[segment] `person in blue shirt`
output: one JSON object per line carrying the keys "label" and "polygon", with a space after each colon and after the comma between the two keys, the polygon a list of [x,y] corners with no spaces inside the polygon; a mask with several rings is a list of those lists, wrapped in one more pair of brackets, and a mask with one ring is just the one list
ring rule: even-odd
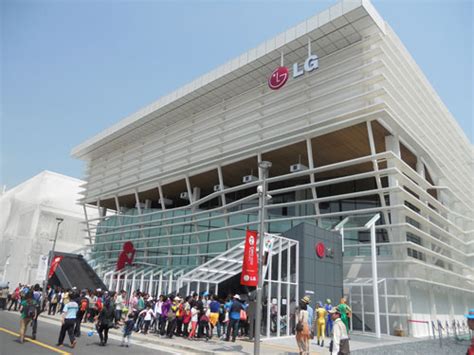
{"label": "person in blue shirt", "polygon": [[229,324],[227,330],[226,339],[224,340],[228,341],[230,340],[231,332],[232,330],[232,342],[235,342],[238,333],[241,311],[246,309],[248,307],[240,301],[240,296],[237,294],[235,294],[232,301],[228,302],[225,306],[229,313]]}
{"label": "person in blue shirt", "polygon": [[327,326],[326,327],[326,336],[329,337],[331,336],[333,326],[333,322],[331,316],[332,315],[328,312],[334,307],[332,307],[332,303],[331,299],[326,299],[326,301],[325,308],[328,314],[326,322]]}
{"label": "person in blue shirt", "polygon": [[305,296],[300,300],[307,305],[308,319],[308,323],[309,329],[311,329],[313,320],[314,312],[313,308],[310,305],[311,300],[309,296]]}
{"label": "person in blue shirt", "polygon": [[62,324],[59,337],[58,342],[55,346],[62,346],[67,331],[69,336],[71,347],[74,348],[77,342],[75,338],[74,331],[76,323],[76,317],[79,307],[75,299],[76,298],[75,294],[71,294],[70,301],[64,305],[62,317]]}

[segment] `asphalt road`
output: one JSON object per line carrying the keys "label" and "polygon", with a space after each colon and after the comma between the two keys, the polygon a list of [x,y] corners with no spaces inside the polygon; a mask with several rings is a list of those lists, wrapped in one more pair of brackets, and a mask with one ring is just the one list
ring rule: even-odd
{"label": "asphalt road", "polygon": [[115,355],[124,354],[138,354],[142,355],[161,354],[165,355],[172,354],[183,354],[183,352],[176,352],[171,348],[150,344],[138,344],[133,342],[133,336],[131,348],[120,347],[121,338],[116,335],[109,335],[108,345],[104,347],[99,346],[99,338],[96,333],[92,337],[87,336],[87,332],[83,331],[81,336],[78,341],[75,349],[68,347],[69,341],[67,334],[63,347],[59,348],[54,345],[57,343],[60,327],[57,322],[48,320],[39,320],[37,337],[36,341],[28,340],[31,335],[31,326],[28,327],[24,344],[20,344],[17,339],[19,335],[19,321],[20,317],[19,313],[15,313],[0,311],[0,355],[19,355],[26,354],[31,355],[54,354],[72,354],[76,355],[105,354]]}

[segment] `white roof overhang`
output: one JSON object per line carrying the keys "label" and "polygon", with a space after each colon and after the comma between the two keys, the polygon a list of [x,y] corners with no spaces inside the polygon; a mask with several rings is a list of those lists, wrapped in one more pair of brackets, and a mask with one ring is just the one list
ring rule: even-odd
{"label": "white roof overhang", "polygon": [[343,0],[330,8],[297,25],[204,75],[124,119],[93,137],[73,148],[71,154],[77,158],[88,160],[119,148],[123,147],[124,143],[140,139],[150,131],[149,123],[153,120],[155,127],[167,126],[179,120],[190,117],[196,113],[222,103],[229,99],[267,82],[268,76],[280,63],[281,53],[283,53],[286,65],[303,61],[307,56],[308,37],[310,38],[312,51],[321,58],[360,40],[375,26],[385,34],[385,23],[370,2],[366,0]]}

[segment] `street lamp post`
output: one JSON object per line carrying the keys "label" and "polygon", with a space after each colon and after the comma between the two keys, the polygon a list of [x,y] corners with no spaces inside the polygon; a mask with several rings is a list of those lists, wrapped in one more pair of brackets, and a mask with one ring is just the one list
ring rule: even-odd
{"label": "street lamp post", "polygon": [[46,271],[45,280],[43,283],[43,303],[46,299],[46,290],[48,282],[48,277],[51,261],[54,254],[57,239],[60,225],[64,220],[63,218],[56,218],[57,222],[57,226],[53,243],[52,250],[49,252],[48,257],[48,261]]}
{"label": "street lamp post", "polygon": [[260,200],[260,217],[259,236],[258,240],[259,244],[258,259],[258,279],[256,301],[255,329],[254,352],[256,355],[260,354],[260,346],[261,326],[262,314],[261,310],[262,308],[263,278],[263,265],[265,225],[265,204],[267,196],[267,191],[266,180],[268,172],[272,165],[272,163],[267,161],[262,161],[258,164],[261,171],[261,177],[262,183],[257,190],[259,192]]}

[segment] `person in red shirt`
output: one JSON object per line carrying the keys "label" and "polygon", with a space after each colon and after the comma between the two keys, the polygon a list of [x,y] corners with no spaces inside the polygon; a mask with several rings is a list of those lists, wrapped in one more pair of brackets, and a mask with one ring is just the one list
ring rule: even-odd
{"label": "person in red shirt", "polygon": [[[468,314],[465,315],[468,320],[468,326],[471,331],[474,331],[474,309],[470,309],[468,313]],[[466,353],[466,355],[474,355],[474,335],[471,339],[471,344]]]}
{"label": "person in red shirt", "polygon": [[20,290],[22,287],[21,282],[19,285],[14,291],[11,296],[11,302],[8,309],[10,311],[12,307],[13,305],[14,307],[14,311],[17,311],[18,304],[20,300]]}

